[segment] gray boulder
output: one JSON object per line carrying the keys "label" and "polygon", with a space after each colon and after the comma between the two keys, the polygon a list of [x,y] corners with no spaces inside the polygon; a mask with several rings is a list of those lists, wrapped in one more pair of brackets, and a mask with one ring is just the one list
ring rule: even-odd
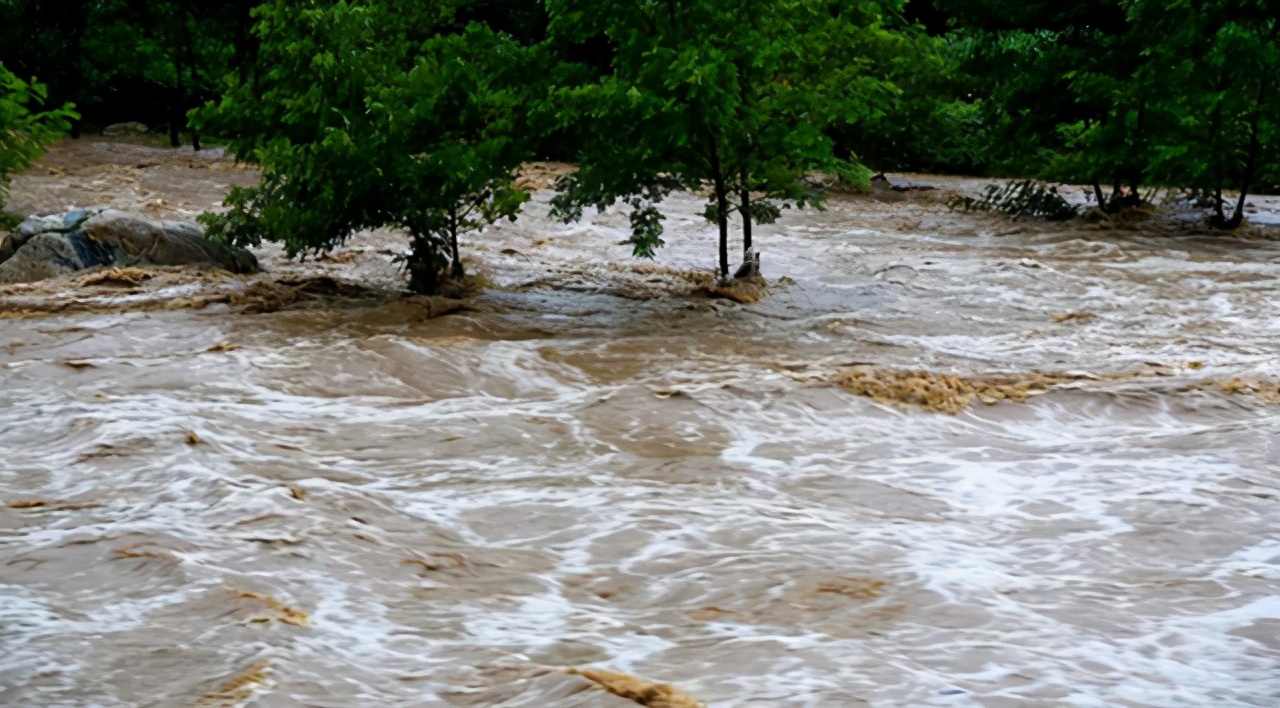
{"label": "gray boulder", "polygon": [[8,233],[0,233],[0,264],[6,261],[16,252],[17,246],[14,236]]}
{"label": "gray boulder", "polygon": [[20,224],[17,231],[13,236],[13,244],[15,248],[20,247],[28,240],[38,234],[45,233],[69,233],[75,231],[89,219],[104,211],[100,209],[82,209],[74,210],[65,214],[44,216],[31,216]]}
{"label": "gray boulder", "polygon": [[252,254],[242,249],[233,249],[205,238],[199,225],[188,222],[152,220],[109,209],[83,223],[83,230],[90,240],[114,252],[116,265],[141,265],[175,266],[205,264],[212,265],[237,273],[251,273],[259,270],[259,264]]}
{"label": "gray boulder", "polygon": [[145,134],[150,131],[146,125],[138,122],[128,122],[124,123],[114,124],[104,128],[103,135],[111,137],[116,137],[130,135],[140,135]]}
{"label": "gray boulder", "polygon": [[87,267],[67,234],[53,232],[38,234],[32,237],[7,260],[0,267],[0,284],[23,283],[32,282],[74,273]]}
{"label": "gray boulder", "polygon": [[238,273],[251,273],[260,269],[256,259],[249,251],[230,248],[205,238],[199,226],[186,222],[153,220],[117,211],[78,210],[62,215],[30,218],[6,241],[0,239],[0,284],[33,282],[99,266],[212,266]]}

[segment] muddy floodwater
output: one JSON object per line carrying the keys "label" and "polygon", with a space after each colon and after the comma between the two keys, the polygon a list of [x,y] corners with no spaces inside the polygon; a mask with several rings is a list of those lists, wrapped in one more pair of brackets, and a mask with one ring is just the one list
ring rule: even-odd
{"label": "muddy floodwater", "polygon": [[[621,212],[566,226],[547,221],[544,191],[524,218],[464,245],[492,286],[465,311],[433,320],[351,298],[251,315],[219,303],[199,309],[72,312],[0,320],[0,706],[515,707],[636,705],[558,672],[600,667],[674,685],[711,706],[1280,706],[1280,247],[1270,242],[1029,224],[951,213],[930,195],[837,196],[825,212],[790,213],[758,236],[773,294],[754,306],[702,297],[684,287],[714,263],[713,235],[692,195],[673,200],[666,246],[654,265],[631,261]],[[16,183],[14,200],[34,210],[66,207],[81,195],[174,211],[208,209],[227,185],[250,179],[228,166],[140,165],[56,166]],[[833,382],[853,366],[870,373],[935,372],[966,377],[1064,375],[1047,394],[948,414],[858,395]],[[387,289],[397,283],[387,250],[403,246],[393,233],[352,240],[347,260],[291,266],[275,251],[260,252],[269,269],[320,272]]]}

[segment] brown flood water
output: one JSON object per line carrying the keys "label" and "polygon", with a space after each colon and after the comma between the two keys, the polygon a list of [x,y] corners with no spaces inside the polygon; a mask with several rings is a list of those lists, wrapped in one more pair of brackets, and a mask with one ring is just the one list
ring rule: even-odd
{"label": "brown flood water", "polygon": [[[634,706],[549,669],[606,668],[673,684],[712,706],[1280,706],[1280,410],[1271,399],[1194,385],[1204,379],[1279,380],[1276,244],[1155,237],[949,214],[934,198],[837,198],[826,213],[792,213],[762,234],[766,276],[796,281],[752,307],[682,295],[675,271],[709,268],[715,251],[695,197],[677,198],[659,268],[637,268],[622,245],[626,218],[613,212],[570,227],[547,222],[541,193],[528,216],[469,245],[495,287],[469,311],[430,321],[360,302],[246,315],[220,305],[198,310],[66,314],[0,321],[0,706],[525,706]],[[855,364],[976,376],[1042,372],[1090,374],[1044,396],[948,415],[886,406],[827,383]],[[331,273],[389,287],[391,233],[352,242],[361,252],[346,264],[285,265],[273,250],[262,255],[272,269]],[[216,199],[229,171],[191,169],[165,207],[180,213]],[[20,179],[13,197],[34,209],[62,207],[70,174]],[[117,189],[116,202],[156,197]]]}

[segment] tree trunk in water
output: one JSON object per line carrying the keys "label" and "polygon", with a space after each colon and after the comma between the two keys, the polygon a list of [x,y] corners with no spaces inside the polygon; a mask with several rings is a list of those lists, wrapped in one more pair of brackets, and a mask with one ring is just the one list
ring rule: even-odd
{"label": "tree trunk in water", "polygon": [[[1248,192],[1254,179],[1262,147],[1260,130],[1261,108],[1257,108],[1253,114],[1248,152],[1241,181],[1240,194],[1233,215],[1229,220],[1223,219],[1221,189],[1219,187],[1217,205],[1217,223],[1212,225],[1222,229],[1233,230],[1239,227],[1243,221]],[[1260,107],[1266,98],[1267,86],[1265,82],[1260,89],[1257,100]],[[1273,42],[1280,34],[1280,23],[1273,29],[1272,38]]]}
{"label": "tree trunk in water", "polygon": [[1100,184],[1095,181],[1093,185],[1095,196],[1099,209],[1105,212],[1106,210],[1106,202]]}
{"label": "tree trunk in water", "polygon": [[717,217],[719,233],[719,262],[721,278],[726,281],[729,277],[728,224],[728,202],[726,186],[722,175],[716,174],[715,187],[717,203]]}
{"label": "tree trunk in water", "polygon": [[1215,189],[1214,204],[1215,213],[1211,220],[1212,225],[1218,228],[1225,228],[1226,220],[1223,207],[1224,202],[1222,185],[1220,185]]}
{"label": "tree trunk in water", "polygon": [[460,279],[465,276],[465,272],[461,262],[458,241],[458,229],[456,213],[456,207],[450,207],[451,229],[450,236],[451,256],[452,260],[451,275],[452,279]]}
{"label": "tree trunk in water", "polygon": [[717,208],[717,222],[719,230],[719,267],[721,280],[729,280],[728,230],[728,199],[726,182],[716,145],[713,141],[710,153]]}
{"label": "tree trunk in water", "polygon": [[[734,278],[746,278],[759,274],[757,265],[758,261],[754,253],[753,242],[753,220],[751,210],[751,201],[749,189],[744,188],[740,194],[743,223],[743,263],[734,274]],[[745,172],[743,178],[743,183],[747,184]]]}
{"label": "tree trunk in water", "polygon": [[440,255],[435,244],[429,239],[414,233],[411,240],[412,251],[407,261],[407,268],[410,274],[409,288],[413,293],[425,295],[437,295],[440,291],[440,278],[443,265],[440,261]]}
{"label": "tree trunk in water", "polygon": [[1247,185],[1241,189],[1241,191],[1236,206],[1235,211],[1228,223],[1227,228],[1234,230],[1242,224],[1243,220],[1247,196]]}

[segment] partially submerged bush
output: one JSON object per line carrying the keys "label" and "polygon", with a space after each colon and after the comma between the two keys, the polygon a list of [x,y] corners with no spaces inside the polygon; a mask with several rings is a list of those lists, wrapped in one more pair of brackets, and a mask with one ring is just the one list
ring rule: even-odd
{"label": "partially submerged bush", "polygon": [[1079,209],[1067,201],[1054,186],[1032,180],[1007,182],[1003,185],[995,184],[988,185],[981,197],[955,196],[947,203],[951,208],[968,212],[977,211],[999,212],[1015,218],[1033,218],[1051,221],[1066,221],[1079,216]]}

